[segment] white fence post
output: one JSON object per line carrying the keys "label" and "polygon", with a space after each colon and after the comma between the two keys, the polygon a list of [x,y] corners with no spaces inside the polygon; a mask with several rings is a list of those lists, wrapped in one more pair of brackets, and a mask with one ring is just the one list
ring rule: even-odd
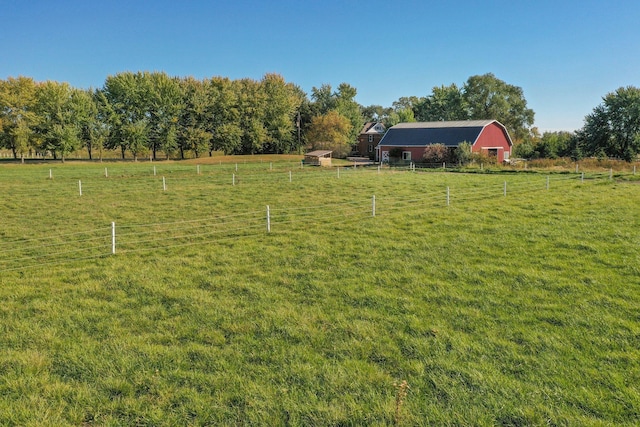
{"label": "white fence post", "polygon": [[108,171],[106,167],[105,168],[105,178],[108,178]]}
{"label": "white fence post", "polygon": [[115,254],[116,252],[116,237],[115,222],[112,222],[111,225],[112,244],[112,254]]}
{"label": "white fence post", "polygon": [[232,185],[235,186],[235,174],[232,174]]}
{"label": "white fence post", "polygon": [[[49,169],[49,178],[50,180],[53,179],[52,176],[52,169]],[[634,167],[634,175],[635,173],[635,165]]]}
{"label": "white fence post", "polygon": [[340,167],[338,167],[337,170],[337,178],[340,178]]}
{"label": "white fence post", "polygon": [[504,188],[503,192],[505,197],[507,196],[507,183],[508,182],[504,181]]}
{"label": "white fence post", "polygon": [[78,183],[79,191],[79,195],[82,196],[82,187],[81,180],[79,180]]}
{"label": "white fence post", "polygon": [[450,191],[449,187],[447,187],[446,198],[447,206],[451,205],[450,204]]}
{"label": "white fence post", "polygon": [[268,204],[266,207],[267,231],[269,234],[271,231],[270,213],[270,208]]}
{"label": "white fence post", "polygon": [[166,191],[166,181],[164,176],[162,177],[163,187],[163,191]]}
{"label": "white fence post", "polygon": [[197,171],[197,175],[200,175],[200,165],[197,165],[197,169],[196,167]]}
{"label": "white fence post", "polygon": [[376,199],[374,194],[372,197],[372,216],[375,217],[376,215]]}
{"label": "white fence post", "polygon": [[237,173],[238,169],[238,165],[236,162],[235,166],[235,170]]}
{"label": "white fence post", "polygon": [[289,171],[289,182],[292,182],[292,173],[293,172]]}

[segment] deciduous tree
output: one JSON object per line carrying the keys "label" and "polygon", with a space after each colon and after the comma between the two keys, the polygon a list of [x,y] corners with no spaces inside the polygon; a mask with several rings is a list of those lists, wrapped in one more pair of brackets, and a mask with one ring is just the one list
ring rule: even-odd
{"label": "deciduous tree", "polygon": [[522,89],[516,86],[510,85],[495,77],[492,73],[483,75],[471,76],[463,86],[463,100],[468,111],[468,119],[496,119],[502,123],[516,140],[520,140],[526,136],[534,120],[534,111],[528,108]]}
{"label": "deciduous tree", "polygon": [[325,114],[314,117],[307,135],[309,141],[313,149],[333,150],[337,157],[345,156],[349,151],[350,134],[352,126],[349,120],[335,111],[331,110]]}
{"label": "deciduous tree", "polygon": [[37,141],[35,130],[38,118],[35,109],[37,100],[36,95],[37,85],[33,79],[21,76],[16,78],[10,77],[6,80],[0,80],[0,146],[12,151],[14,158],[18,158],[18,155],[24,156],[27,151],[37,146]]}
{"label": "deciduous tree", "polygon": [[629,161],[635,160],[640,152],[640,89],[632,86],[618,88],[615,92],[607,94],[603,99],[603,103],[598,106],[585,119],[585,123],[582,129],[577,132],[577,148],[580,154],[587,156],[602,156],[617,157]]}

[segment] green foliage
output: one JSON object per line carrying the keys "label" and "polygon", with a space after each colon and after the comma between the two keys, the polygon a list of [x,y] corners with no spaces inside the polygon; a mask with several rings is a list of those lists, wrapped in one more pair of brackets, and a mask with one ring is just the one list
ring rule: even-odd
{"label": "green foliage", "polygon": [[453,152],[454,160],[456,162],[460,165],[464,165],[468,164],[471,160],[472,151],[472,147],[471,143],[465,141],[461,143],[457,146]]}
{"label": "green foliage", "polygon": [[10,77],[6,80],[0,80],[0,146],[11,150],[15,158],[26,153],[30,149],[37,148],[38,140],[34,130],[39,118],[36,112],[36,102],[37,84],[30,78],[21,76],[16,78]]}
{"label": "green foliage", "polygon": [[314,117],[307,133],[307,138],[311,145],[312,149],[316,150],[321,149],[334,151],[334,157],[346,157],[350,149],[350,138],[352,126],[349,120],[336,111],[332,110],[325,114]]}
{"label": "green foliage", "polygon": [[36,129],[40,139],[40,148],[45,151],[51,151],[55,157],[58,153],[63,161],[68,154],[78,149],[82,141],[80,137],[81,128],[89,119],[88,115],[91,115],[90,107],[86,104],[87,100],[76,90],[66,83],[59,83],[52,81],[47,81],[38,86],[36,94],[37,100],[36,109],[39,119]]}
{"label": "green foliage", "polygon": [[577,147],[583,156],[606,156],[620,158],[629,161],[635,160],[640,152],[640,89],[632,86],[618,88],[615,92],[607,94],[603,99],[603,103],[595,108],[591,114],[586,117],[584,127],[577,132]]}
{"label": "green foliage", "polygon": [[462,91],[454,83],[448,86],[433,87],[431,95],[427,96],[415,105],[416,117],[419,121],[439,121],[464,120],[468,119],[468,111]]}
{"label": "green foliage", "polygon": [[463,86],[463,98],[469,113],[469,119],[495,119],[502,123],[517,141],[527,136],[528,128],[534,123],[534,111],[528,108],[522,89],[516,86],[511,85],[497,78],[492,73],[479,76],[471,76]]}

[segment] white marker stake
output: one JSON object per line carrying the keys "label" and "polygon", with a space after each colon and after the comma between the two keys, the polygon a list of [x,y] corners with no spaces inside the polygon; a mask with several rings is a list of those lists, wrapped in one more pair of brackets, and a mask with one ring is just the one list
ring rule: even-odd
{"label": "white marker stake", "polygon": [[375,195],[373,195],[372,198],[372,216],[375,217],[376,211],[376,202]]}
{"label": "white marker stake", "polygon": [[162,179],[163,181],[163,191],[166,191],[166,181],[164,175]]}
{"label": "white marker stake", "polygon": [[270,213],[270,209],[269,205],[266,206],[267,220],[267,232],[270,233],[271,231]]}
{"label": "white marker stake", "polygon": [[79,191],[79,195],[82,196],[82,185],[80,180],[78,181]]}
{"label": "white marker stake", "polygon": [[238,165],[236,162],[235,166],[235,170],[237,173],[238,169]]}
{"label": "white marker stake", "polygon": [[115,222],[113,222],[111,223],[112,233],[112,254],[115,254],[116,252],[116,237],[115,226]]}
{"label": "white marker stake", "polygon": [[235,186],[235,174],[232,174],[232,185]]}
{"label": "white marker stake", "polygon": [[105,170],[105,178],[108,178],[108,171],[106,167]]}
{"label": "white marker stake", "polygon": [[289,171],[289,181],[292,182],[292,173],[293,172]]}
{"label": "white marker stake", "polygon": [[507,183],[505,180],[504,185],[504,191],[503,191],[505,198],[507,194]]}
{"label": "white marker stake", "polygon": [[[51,181],[52,177],[52,171],[50,168],[49,173],[49,178]],[[635,172],[635,169],[634,170]]]}
{"label": "white marker stake", "polygon": [[337,178],[340,178],[340,169],[338,166],[337,171]]}

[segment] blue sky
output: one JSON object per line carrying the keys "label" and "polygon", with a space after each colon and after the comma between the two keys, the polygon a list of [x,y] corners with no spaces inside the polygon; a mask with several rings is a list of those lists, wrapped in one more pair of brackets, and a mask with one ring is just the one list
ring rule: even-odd
{"label": "blue sky", "polygon": [[308,92],[326,82],[334,87],[345,81],[358,89],[357,101],[363,105],[379,104],[386,107],[402,96],[427,96],[435,85],[463,84],[469,76],[491,72],[508,83],[522,88],[529,105],[536,113],[535,124],[541,130],[573,130],[582,127],[584,116],[600,103],[603,96],[622,86],[640,86],[640,1],[578,1],[394,1],[280,0],[262,1],[235,0],[231,1],[121,1],[58,1],[0,0],[0,78],[23,75],[39,80],[65,81],[76,87],[101,87],[106,76],[124,71],[163,71],[176,76],[248,78],[260,79],[265,73],[274,72]]}

